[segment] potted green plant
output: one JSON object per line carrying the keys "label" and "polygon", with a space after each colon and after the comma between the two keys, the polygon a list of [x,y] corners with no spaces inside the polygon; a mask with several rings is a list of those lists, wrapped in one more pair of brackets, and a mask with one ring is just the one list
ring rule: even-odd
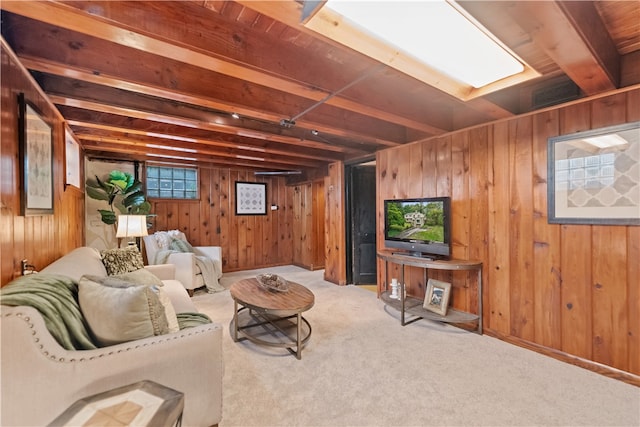
{"label": "potted green plant", "polygon": [[107,178],[100,179],[96,174],[95,179],[89,178],[86,182],[86,194],[93,199],[106,201],[109,205],[109,209],[97,209],[101,215],[101,219],[105,224],[112,225],[116,223],[117,217],[116,208],[120,214],[127,215],[148,215],[151,209],[151,204],[147,201],[144,193],[142,190],[142,183],[136,179],[129,173],[116,170],[112,170]]}

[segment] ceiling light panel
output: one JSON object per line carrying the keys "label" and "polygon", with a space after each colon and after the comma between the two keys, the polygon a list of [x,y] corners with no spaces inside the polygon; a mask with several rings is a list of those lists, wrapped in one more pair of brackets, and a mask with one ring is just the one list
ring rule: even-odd
{"label": "ceiling light panel", "polygon": [[304,24],[309,28],[453,95],[464,101],[534,77],[539,75],[511,52],[477,22],[453,2],[438,0],[425,1],[341,0],[330,0]]}
{"label": "ceiling light panel", "polygon": [[524,67],[521,63],[446,1],[405,1],[401,2],[381,1],[360,2],[356,1],[329,0],[329,7],[362,27],[367,31],[448,75],[458,80],[477,88],[523,71]]}

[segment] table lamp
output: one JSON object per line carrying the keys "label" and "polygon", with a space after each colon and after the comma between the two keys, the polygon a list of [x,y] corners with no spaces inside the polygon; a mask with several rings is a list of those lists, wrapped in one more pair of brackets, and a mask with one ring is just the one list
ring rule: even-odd
{"label": "table lamp", "polygon": [[129,240],[127,245],[136,245],[135,237],[148,236],[147,228],[146,215],[118,215],[116,238],[134,238],[134,240]]}

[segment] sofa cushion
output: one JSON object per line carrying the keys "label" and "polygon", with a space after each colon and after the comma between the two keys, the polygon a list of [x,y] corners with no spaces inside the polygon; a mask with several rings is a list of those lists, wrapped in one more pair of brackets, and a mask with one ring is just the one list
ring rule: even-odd
{"label": "sofa cushion", "polygon": [[141,254],[136,246],[129,246],[125,248],[108,249],[101,252],[102,256],[102,261],[106,269],[108,275],[116,275],[131,272],[140,269],[144,267],[143,259]]}
{"label": "sofa cushion", "polygon": [[97,249],[89,247],[78,247],[41,270],[40,273],[54,274],[63,275],[71,278],[77,283],[82,275],[86,274],[100,276],[106,276],[107,272],[100,253]]}
{"label": "sofa cushion", "polygon": [[84,276],[80,279],[78,295],[81,310],[97,342],[104,346],[140,339],[170,332],[164,307],[160,300],[158,287],[154,286],[137,285],[114,277],[106,278],[91,276]]}

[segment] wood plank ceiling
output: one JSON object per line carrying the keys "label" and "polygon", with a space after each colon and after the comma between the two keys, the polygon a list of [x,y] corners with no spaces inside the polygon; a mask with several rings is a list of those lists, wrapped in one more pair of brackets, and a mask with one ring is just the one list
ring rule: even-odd
{"label": "wood plank ceiling", "polygon": [[[307,30],[299,24],[302,1],[56,1],[2,1],[2,36],[57,107],[90,157],[253,169],[265,171],[324,170],[328,162],[366,158],[380,149],[396,146],[473,125],[526,112],[563,99],[597,94],[640,83],[640,1],[566,2],[463,1],[459,4],[543,76],[536,80],[464,102]],[[535,94],[541,94],[545,102],[536,101]],[[295,121],[295,126],[286,126],[285,120]]]}

